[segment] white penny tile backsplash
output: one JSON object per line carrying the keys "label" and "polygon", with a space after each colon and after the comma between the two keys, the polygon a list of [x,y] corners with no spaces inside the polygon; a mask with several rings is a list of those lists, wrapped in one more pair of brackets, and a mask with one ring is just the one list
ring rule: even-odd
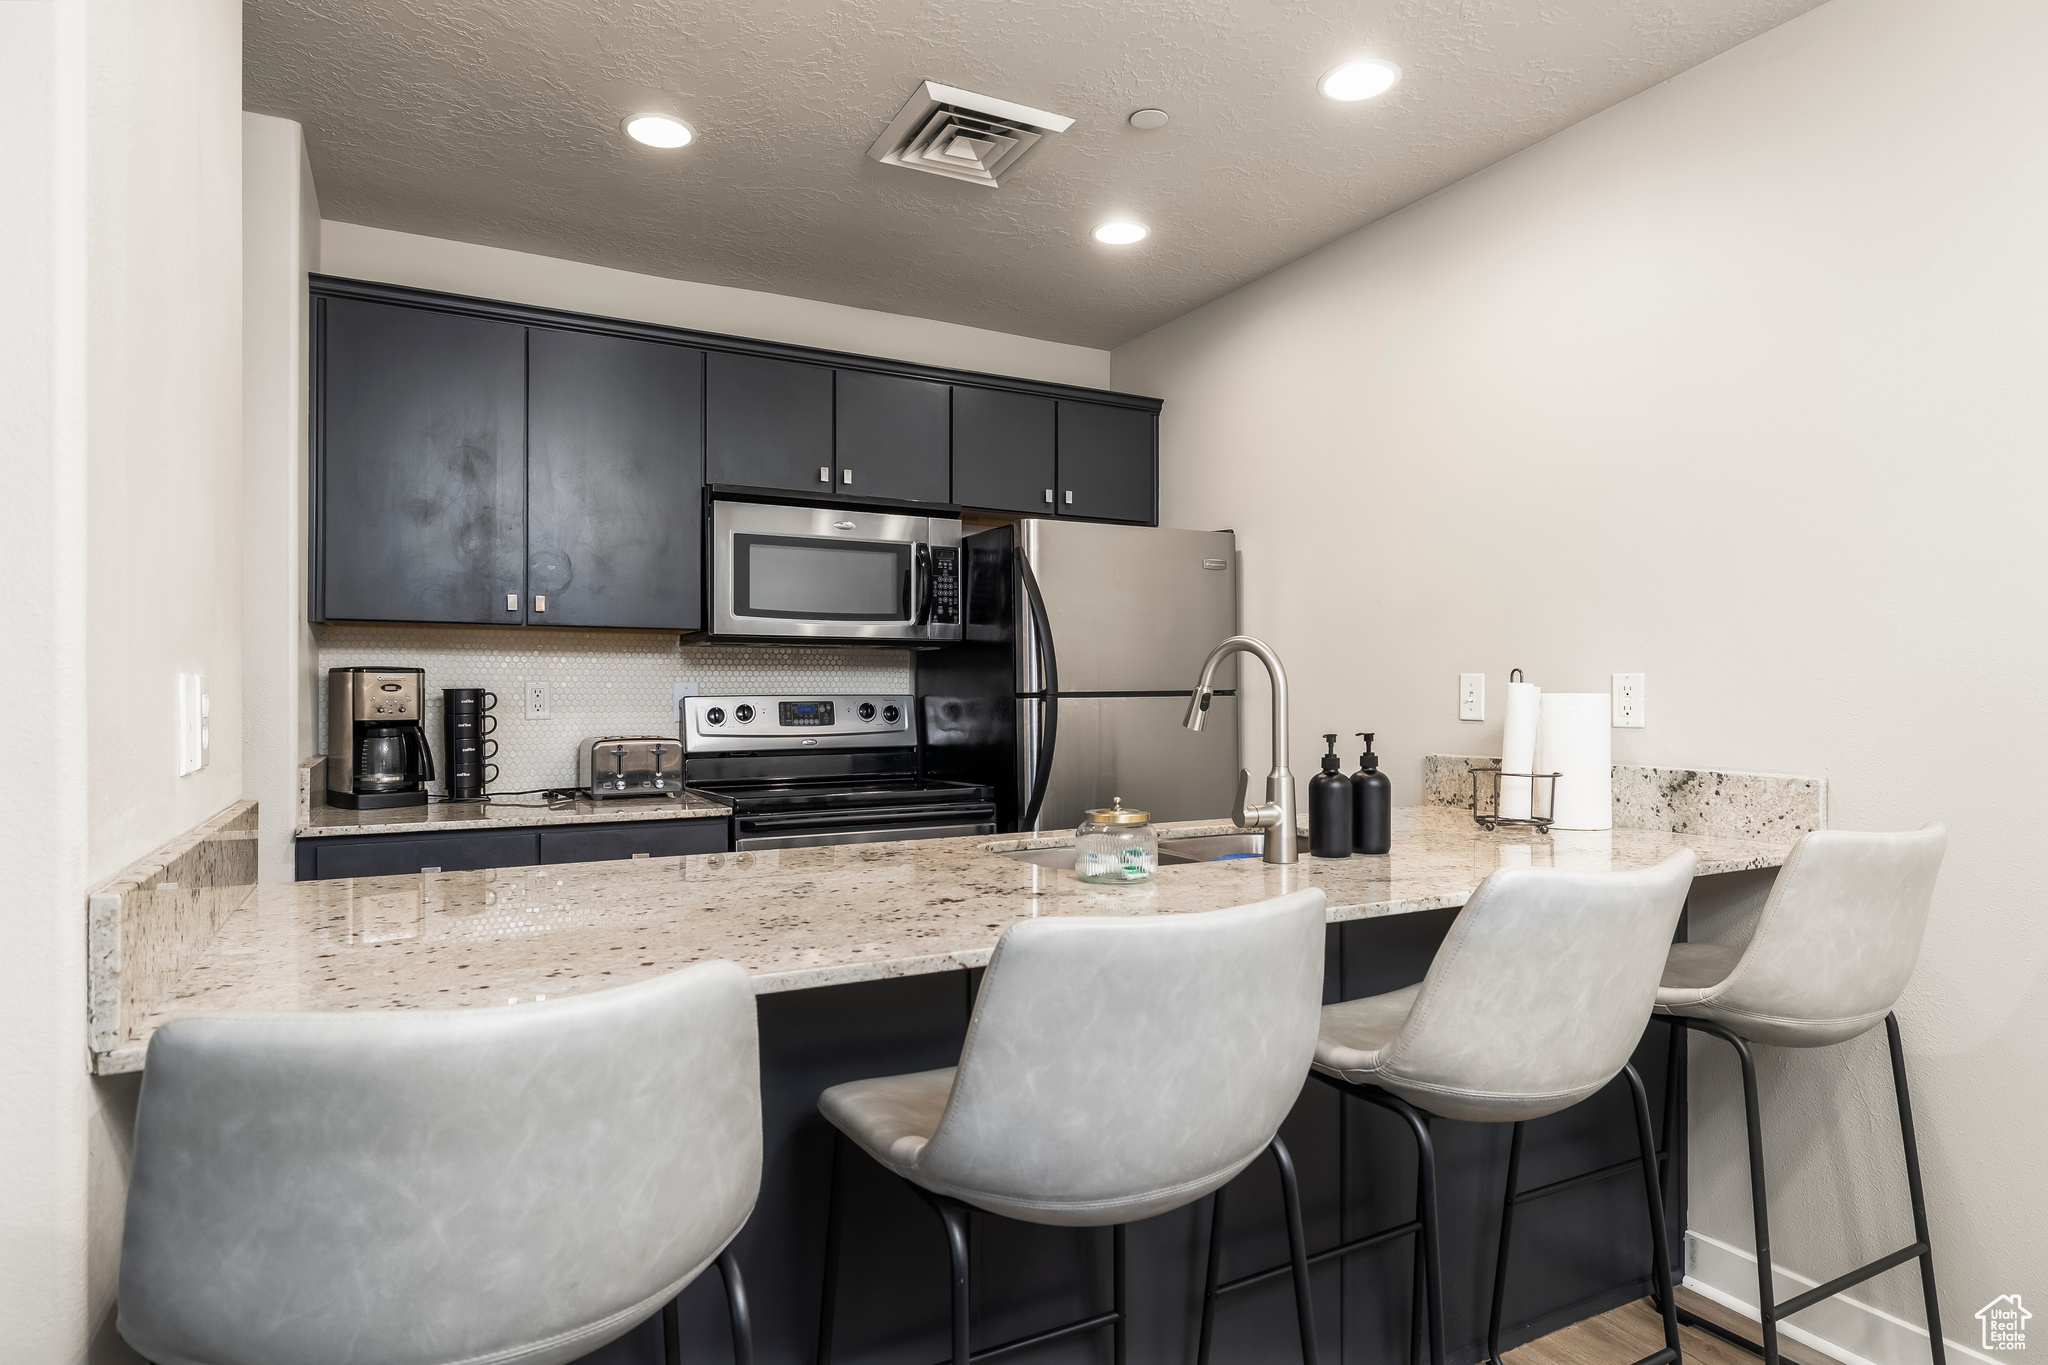
{"label": "white penny tile backsplash", "polygon": [[[673,635],[550,630],[319,626],[321,750],[327,734],[325,673],[333,667],[406,666],[425,669],[428,735],[439,765],[443,751],[441,691],[449,687],[485,687],[497,694],[497,793],[574,785],[578,745],[588,739],[617,735],[675,735],[678,727],[672,704],[674,682],[695,682],[702,694],[909,693],[912,689],[912,654],[901,650],[772,648],[737,646],[681,646]],[[551,719],[526,719],[522,707],[524,684],[531,679],[549,683]]]}

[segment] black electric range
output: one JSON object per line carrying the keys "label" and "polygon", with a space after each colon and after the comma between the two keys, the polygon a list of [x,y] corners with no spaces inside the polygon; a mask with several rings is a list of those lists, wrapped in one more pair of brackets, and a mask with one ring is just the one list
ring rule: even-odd
{"label": "black electric range", "polygon": [[919,770],[913,697],[902,695],[826,696],[731,696],[686,698],[683,705],[684,779],[687,789],[733,806],[733,847],[739,851],[996,833],[993,788],[976,783],[923,777]]}

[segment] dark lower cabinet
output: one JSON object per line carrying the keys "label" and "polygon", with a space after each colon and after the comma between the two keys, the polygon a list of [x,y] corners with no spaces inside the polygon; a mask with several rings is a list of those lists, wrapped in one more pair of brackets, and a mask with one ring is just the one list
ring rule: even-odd
{"label": "dark lower cabinet", "polygon": [[729,850],[729,820],[717,816],[566,826],[412,834],[370,834],[299,838],[294,849],[297,881],[382,876],[629,859],[640,854],[659,858]]}
{"label": "dark lower cabinet", "polygon": [[697,629],[701,626],[704,353],[693,348],[588,333],[532,328],[528,333],[527,624],[571,627]]}
{"label": "dark lower cabinet", "polygon": [[588,862],[628,859],[636,856],[669,857],[728,851],[728,820],[716,818],[695,818],[658,821],[541,828],[539,858],[541,864]]}
{"label": "dark lower cabinet", "polygon": [[1058,402],[1058,515],[1157,524],[1156,416],[1151,411],[1063,399]]}
{"label": "dark lower cabinet", "polygon": [[830,487],[834,462],[833,370],[821,366],[770,358],[714,352],[708,357],[706,405],[706,461],[708,482],[808,492]]}
{"label": "dark lower cabinet", "polygon": [[318,619],[455,623],[524,623],[526,512],[526,329],[520,325],[431,310],[344,299],[323,300],[318,336],[319,492],[314,587]]}
{"label": "dark lower cabinet", "polygon": [[952,410],[953,502],[965,507],[1045,516],[1054,515],[1057,483],[1055,399],[961,385],[953,387]]}
{"label": "dark lower cabinet", "polygon": [[950,386],[930,381],[851,370],[835,371],[836,486],[840,492],[856,496],[945,503],[951,500]]}

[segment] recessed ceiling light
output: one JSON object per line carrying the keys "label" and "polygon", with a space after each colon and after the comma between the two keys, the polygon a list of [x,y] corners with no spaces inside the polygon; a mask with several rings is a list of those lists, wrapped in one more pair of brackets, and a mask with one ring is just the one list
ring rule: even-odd
{"label": "recessed ceiling light", "polygon": [[1385,93],[1399,82],[1401,75],[1400,67],[1391,62],[1375,58],[1368,58],[1344,63],[1325,74],[1320,83],[1320,91],[1331,99],[1348,102],[1369,99]]}
{"label": "recessed ceiling light", "polygon": [[625,132],[635,140],[649,146],[667,149],[679,148],[690,143],[695,135],[687,125],[670,116],[658,114],[640,114],[629,117],[624,123]]}
{"label": "recessed ceiling light", "polygon": [[1154,108],[1145,108],[1133,112],[1128,118],[1129,124],[1136,129],[1150,131],[1168,124],[1170,117],[1166,111]]}
{"label": "recessed ceiling light", "polygon": [[1092,235],[1098,242],[1111,245],[1128,245],[1139,241],[1147,236],[1149,229],[1144,225],[1130,220],[1115,220],[1096,226]]}

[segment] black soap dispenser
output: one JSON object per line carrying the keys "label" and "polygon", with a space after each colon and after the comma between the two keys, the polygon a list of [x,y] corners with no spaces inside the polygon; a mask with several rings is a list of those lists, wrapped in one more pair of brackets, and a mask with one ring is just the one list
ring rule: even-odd
{"label": "black soap dispenser", "polygon": [[1353,780],[1342,776],[1340,760],[1335,752],[1336,733],[1323,735],[1330,751],[1321,759],[1321,771],[1310,779],[1308,790],[1310,854],[1320,858],[1343,858],[1351,856],[1353,840]]}
{"label": "black soap dispenser", "polygon": [[1360,770],[1349,777],[1351,792],[1352,848],[1358,854],[1377,855],[1389,853],[1391,841],[1391,783],[1387,776],[1378,770],[1378,756],[1372,752],[1373,733],[1357,732],[1365,744],[1365,750],[1360,759]]}

